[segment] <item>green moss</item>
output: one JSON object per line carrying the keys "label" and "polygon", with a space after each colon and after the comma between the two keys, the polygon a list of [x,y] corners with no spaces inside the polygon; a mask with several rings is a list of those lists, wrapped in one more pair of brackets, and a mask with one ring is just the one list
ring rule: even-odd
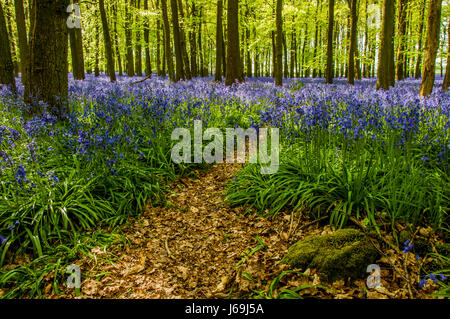
{"label": "green moss", "polygon": [[366,270],[368,265],[373,264],[378,256],[378,252],[363,233],[354,229],[342,229],[331,234],[315,236],[309,236],[293,245],[289,248],[288,252],[281,262],[295,268],[315,268],[322,272],[330,282],[340,279],[345,279],[350,278],[353,280],[367,276]]}

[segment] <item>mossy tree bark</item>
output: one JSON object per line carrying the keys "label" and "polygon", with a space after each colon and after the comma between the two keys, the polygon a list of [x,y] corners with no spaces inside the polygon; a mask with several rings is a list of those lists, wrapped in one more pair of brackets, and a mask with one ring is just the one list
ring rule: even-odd
{"label": "mossy tree bark", "polygon": [[433,87],[435,80],[435,72],[437,51],[439,46],[439,41],[441,21],[441,16],[442,0],[431,0],[429,5],[428,22],[428,27],[425,47],[424,58],[424,63],[422,77],[422,81],[420,89],[420,96],[427,96],[432,93]]}

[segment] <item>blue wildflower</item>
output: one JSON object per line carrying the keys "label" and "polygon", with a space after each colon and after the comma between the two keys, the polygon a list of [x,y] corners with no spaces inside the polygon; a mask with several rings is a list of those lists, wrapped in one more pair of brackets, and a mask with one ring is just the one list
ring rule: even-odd
{"label": "blue wildflower", "polygon": [[414,244],[409,240],[408,240],[404,242],[404,246],[405,246],[402,252],[405,253],[407,253],[411,251]]}

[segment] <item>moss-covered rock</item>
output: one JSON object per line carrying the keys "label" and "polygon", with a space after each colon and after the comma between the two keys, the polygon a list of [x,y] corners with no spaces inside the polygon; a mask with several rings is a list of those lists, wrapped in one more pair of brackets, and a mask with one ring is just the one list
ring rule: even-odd
{"label": "moss-covered rock", "polygon": [[294,268],[303,268],[301,269],[313,268],[317,269],[325,275],[327,280],[331,282],[340,279],[346,280],[350,278],[353,280],[367,276],[367,266],[374,263],[379,255],[365,234],[355,229],[341,229],[330,234],[322,235],[309,236],[299,241],[290,247],[288,252],[282,260],[281,263],[289,265]]}

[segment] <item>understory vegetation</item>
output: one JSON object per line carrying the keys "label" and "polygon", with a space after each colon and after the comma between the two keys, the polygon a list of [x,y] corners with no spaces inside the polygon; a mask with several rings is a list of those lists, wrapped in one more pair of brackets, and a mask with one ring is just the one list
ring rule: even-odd
{"label": "understory vegetation", "polygon": [[[20,86],[17,95],[4,90],[0,91],[0,240],[0,287],[9,289],[3,297],[40,296],[47,285],[46,276],[53,271],[55,292],[63,277],[58,275],[69,263],[97,246],[124,245],[126,241],[118,227],[150,206],[166,205],[167,184],[180,176],[192,174],[206,164],[174,164],[171,159],[171,132],[176,127],[193,127],[193,120],[202,120],[205,127],[236,127],[249,128],[276,127],[280,129],[281,156],[279,170],[274,175],[261,175],[259,164],[247,164],[229,185],[227,199],[231,205],[248,207],[248,211],[270,217],[282,211],[305,211],[313,219],[328,216],[329,223],[339,228],[347,225],[351,217],[378,232],[387,225],[395,233],[395,222],[416,225],[430,225],[448,240],[449,182],[449,133],[450,101],[448,93],[438,89],[429,99],[422,99],[417,94],[419,81],[407,80],[387,92],[376,91],[374,80],[363,80],[353,87],[338,81],[329,87],[321,84],[319,79],[288,83],[285,87],[275,87],[265,78],[249,81],[245,84],[229,87],[200,80],[167,85],[165,79],[156,77],[140,84],[132,84],[132,79],[124,79],[112,84],[104,77],[100,79],[92,77],[83,82],[71,81],[67,115],[60,121],[45,111],[39,116],[27,117]],[[281,295],[291,297],[296,293],[285,292]],[[448,286],[442,291],[448,295]]]}

